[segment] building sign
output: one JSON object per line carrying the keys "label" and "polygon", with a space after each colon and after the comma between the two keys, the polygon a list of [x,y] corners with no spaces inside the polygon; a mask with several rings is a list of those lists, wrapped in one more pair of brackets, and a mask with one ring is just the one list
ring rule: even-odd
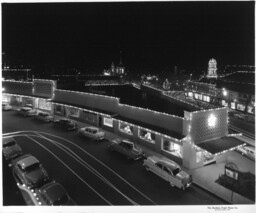
{"label": "building sign", "polygon": [[210,116],[208,118],[208,126],[211,127],[215,127],[216,125],[217,119],[215,115],[214,114],[210,114]]}
{"label": "building sign", "polygon": [[239,174],[238,176],[239,170],[236,164],[232,162],[227,162],[225,165],[225,175],[235,180],[238,180],[239,176]]}

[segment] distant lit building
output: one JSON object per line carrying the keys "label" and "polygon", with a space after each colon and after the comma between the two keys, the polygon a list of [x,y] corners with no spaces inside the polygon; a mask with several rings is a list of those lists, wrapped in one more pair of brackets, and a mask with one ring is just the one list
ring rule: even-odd
{"label": "distant lit building", "polygon": [[209,60],[208,65],[208,71],[207,78],[217,78],[217,62],[216,60],[212,58],[212,59]]}
{"label": "distant lit building", "polygon": [[125,75],[125,67],[122,63],[121,52],[120,53],[120,61],[119,65],[115,66],[114,63],[115,62],[112,62],[110,68],[106,70],[103,71],[103,75],[110,76],[121,76]]}
{"label": "distant lit building", "polygon": [[223,77],[214,79],[208,77],[200,79],[200,81],[188,81],[186,85],[185,96],[189,98],[221,106],[225,106],[230,108],[236,110],[244,112],[251,114],[255,114],[255,71],[252,71],[251,66],[249,72],[244,65],[243,70],[237,71],[237,70],[233,71],[229,70],[229,74],[227,74]]}

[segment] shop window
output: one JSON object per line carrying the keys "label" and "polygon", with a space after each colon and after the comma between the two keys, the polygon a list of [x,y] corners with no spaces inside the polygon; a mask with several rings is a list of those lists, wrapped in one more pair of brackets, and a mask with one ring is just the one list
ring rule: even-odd
{"label": "shop window", "polygon": [[241,104],[237,104],[237,109],[241,111],[244,111],[245,109],[245,105]]}
{"label": "shop window", "polygon": [[109,127],[113,127],[113,119],[109,118],[105,118],[104,116],[103,120],[103,123],[104,125]]}
{"label": "shop window", "polygon": [[81,116],[82,119],[92,122],[97,123],[97,114],[86,112],[88,111],[83,111],[82,115]]}
{"label": "shop window", "polygon": [[195,93],[195,99],[198,99],[198,95],[199,94]]}
{"label": "shop window", "polygon": [[236,105],[235,102],[231,102],[231,107],[232,109],[236,109]]}
{"label": "shop window", "polygon": [[79,116],[79,109],[71,108],[69,108],[69,116],[76,117],[78,118]]}
{"label": "shop window", "polygon": [[202,161],[202,155],[203,157],[202,152],[203,151],[197,151],[196,154],[196,161],[197,163],[201,161]]}
{"label": "shop window", "polygon": [[227,104],[226,100],[222,100],[221,102],[222,106],[228,106],[228,102]]}
{"label": "shop window", "polygon": [[247,108],[247,112],[253,114],[254,114],[255,110],[255,108],[251,106],[248,106]]}
{"label": "shop window", "polygon": [[163,150],[164,150],[171,154],[180,158],[184,157],[183,156],[182,146],[176,143],[174,143],[170,141],[164,141],[164,143]]}
{"label": "shop window", "polygon": [[38,108],[45,110],[51,110],[51,103],[46,100],[48,99],[38,99]]}
{"label": "shop window", "polygon": [[200,100],[202,100],[202,95],[200,93],[198,96],[199,101]]}
{"label": "shop window", "polygon": [[206,102],[210,102],[210,97],[208,96],[203,96],[203,100]]}
{"label": "shop window", "polygon": [[193,93],[192,92],[188,92],[188,96],[192,98],[193,98]]}
{"label": "shop window", "polygon": [[155,143],[155,134],[145,130],[141,129],[140,129],[139,133],[139,137],[144,140],[145,140],[151,143]]}
{"label": "shop window", "polygon": [[2,98],[2,102],[10,103],[10,99],[11,100],[10,96],[4,95],[3,93]]}
{"label": "shop window", "polygon": [[120,131],[130,135],[134,134],[133,133],[133,127],[128,124],[127,124],[120,122],[119,125],[119,129]]}

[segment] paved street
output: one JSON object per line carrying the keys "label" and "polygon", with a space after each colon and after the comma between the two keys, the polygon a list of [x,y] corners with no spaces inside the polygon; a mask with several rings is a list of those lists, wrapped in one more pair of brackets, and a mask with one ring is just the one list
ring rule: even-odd
{"label": "paved street", "polygon": [[[52,124],[42,123],[32,118],[24,118],[11,111],[9,112],[3,112],[3,135],[13,133],[17,141],[25,153],[30,153],[38,158],[48,172],[50,177],[63,185],[70,195],[78,205],[203,205],[224,204],[223,201],[211,194],[193,185],[185,191],[183,191],[175,187],[172,188],[169,184],[155,175],[146,171],[142,165],[142,160],[134,162],[128,160],[119,154],[108,151],[107,147],[109,143],[108,141],[96,142],[80,136],[75,132],[65,132]],[[4,205],[20,205],[20,197],[14,200],[12,195],[18,195],[17,188],[13,186],[14,182],[6,181],[3,186]],[[11,180],[12,176],[8,169],[4,167],[3,172],[4,180]]]}

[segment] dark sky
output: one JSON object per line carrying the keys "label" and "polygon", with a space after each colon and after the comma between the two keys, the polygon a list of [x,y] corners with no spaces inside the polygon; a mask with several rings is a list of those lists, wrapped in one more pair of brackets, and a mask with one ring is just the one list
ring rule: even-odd
{"label": "dark sky", "polygon": [[2,47],[10,61],[18,61],[35,66],[55,66],[85,68],[96,72],[109,67],[112,61],[119,64],[119,53],[122,49],[123,64],[133,72],[157,72],[164,68],[173,69],[174,65],[190,67],[207,67],[208,60],[213,57],[217,59],[218,64],[222,65],[231,64],[254,64],[254,24],[254,1],[248,2],[151,2],[103,3],[30,3],[2,3]]}

